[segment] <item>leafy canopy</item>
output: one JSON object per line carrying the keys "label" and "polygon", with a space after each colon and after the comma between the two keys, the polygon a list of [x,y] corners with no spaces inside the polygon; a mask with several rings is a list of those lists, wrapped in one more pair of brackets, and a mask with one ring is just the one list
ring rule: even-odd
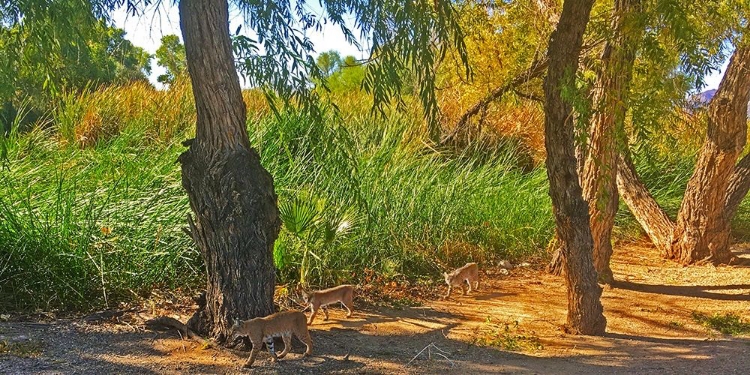
{"label": "leafy canopy", "polygon": [[155,55],[158,65],[166,68],[166,73],[157,77],[157,81],[163,84],[172,84],[177,77],[187,74],[187,68],[185,48],[176,34],[165,35],[161,39],[161,45],[156,51]]}
{"label": "leafy canopy", "polygon": [[60,92],[80,90],[90,85],[128,82],[135,80],[146,80],[150,70],[151,55],[126,39],[124,31],[110,26],[89,2],[60,0],[53,1],[24,0],[0,3],[0,48],[3,52],[0,57],[0,125],[15,123],[19,112],[28,112],[22,122],[31,122],[55,105],[53,100]]}
{"label": "leafy canopy", "polygon": [[[462,32],[458,24],[453,3],[448,0],[317,0],[233,0],[228,3],[243,16],[248,37],[236,30],[232,40],[238,68],[248,84],[264,89],[269,98],[279,97],[285,103],[296,103],[313,114],[319,113],[317,105],[319,98],[311,83],[317,80],[325,81],[325,75],[313,58],[314,45],[306,35],[308,31],[321,29],[324,24],[331,24],[340,28],[348,42],[358,46],[360,40],[366,40],[370,47],[370,61],[367,65],[362,87],[373,95],[375,104],[381,113],[395,100],[401,105],[400,93],[405,86],[418,82],[419,94],[428,121],[437,123],[439,113],[435,92],[434,65],[445,56],[447,46],[451,45],[458,51],[467,75],[469,70]],[[138,15],[155,10],[154,4],[159,5],[161,1],[140,0],[14,0],[0,4],[0,22],[7,26],[23,25],[41,43],[56,43],[57,38],[48,38],[61,29],[69,30],[68,34],[76,34],[85,30],[97,20],[108,20],[109,12],[125,5],[131,14]],[[57,28],[49,25],[60,18],[66,18]],[[51,68],[45,68],[45,72],[52,73]]]}
{"label": "leafy canopy", "polygon": [[64,87],[70,86],[79,87],[90,81],[114,82],[118,79],[145,78],[150,72],[150,55],[125,39],[123,31],[109,26],[106,16],[108,9],[123,1],[40,0],[13,0],[0,3],[0,44],[3,48],[4,56],[0,57],[0,78],[6,86],[0,88],[0,95],[6,94],[24,83],[39,86],[48,92],[55,92]]}
{"label": "leafy canopy", "polygon": [[326,73],[313,58],[315,47],[306,34],[310,30],[321,30],[324,24],[332,24],[339,27],[348,42],[361,48],[360,40],[366,40],[370,46],[370,58],[365,70],[362,86],[364,90],[373,95],[376,108],[381,112],[394,101],[402,105],[401,91],[415,80],[419,83],[419,95],[428,121],[437,122],[439,112],[436,99],[434,65],[445,56],[447,46],[451,45],[457,50],[464,64],[464,70],[469,73],[465,46],[452,1],[391,0],[371,1],[363,0],[277,1],[265,0],[258,1],[236,0],[231,3],[244,15],[245,26],[252,31],[253,39],[235,32],[234,47],[239,63],[240,72],[249,84],[263,88],[270,97],[274,93],[286,103],[294,102],[312,113],[316,114],[319,95],[312,87],[312,81],[326,82]]}

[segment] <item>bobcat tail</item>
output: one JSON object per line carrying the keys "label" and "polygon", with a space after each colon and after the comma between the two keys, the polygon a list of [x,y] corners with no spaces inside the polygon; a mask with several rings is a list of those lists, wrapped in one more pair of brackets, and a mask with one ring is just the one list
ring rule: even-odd
{"label": "bobcat tail", "polygon": [[268,337],[265,342],[266,346],[273,357],[277,357],[276,356],[274,345],[274,341],[273,337]]}

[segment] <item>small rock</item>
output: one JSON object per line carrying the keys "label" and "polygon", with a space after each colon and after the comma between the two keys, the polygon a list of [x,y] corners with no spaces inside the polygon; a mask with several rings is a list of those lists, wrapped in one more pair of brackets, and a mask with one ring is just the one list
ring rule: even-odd
{"label": "small rock", "polygon": [[527,262],[522,262],[524,263],[519,264],[519,267],[530,267],[531,265],[531,264]]}
{"label": "small rock", "polygon": [[509,261],[505,260],[502,260],[498,262],[498,266],[506,270],[509,270],[513,268],[513,266]]}
{"label": "small rock", "polygon": [[505,276],[509,275],[509,273],[508,269],[503,268],[499,270],[499,272],[500,274]]}

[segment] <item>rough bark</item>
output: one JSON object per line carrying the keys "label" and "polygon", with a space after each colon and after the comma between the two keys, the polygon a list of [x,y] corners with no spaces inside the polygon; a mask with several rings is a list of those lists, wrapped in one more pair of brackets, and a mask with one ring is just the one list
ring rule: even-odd
{"label": "rough bark", "polygon": [[732,175],[730,179],[724,209],[724,215],[728,218],[727,222],[730,222],[736,213],[742,201],[750,189],[750,154],[746,154],[735,167]]}
{"label": "rough bark", "polygon": [[565,266],[564,264],[565,260],[564,258],[563,249],[560,245],[557,233],[555,234],[548,244],[547,247],[547,252],[552,254],[551,259],[546,268],[546,272],[556,276],[562,276],[564,271]]}
{"label": "rough bark", "polygon": [[632,20],[638,17],[640,10],[640,0],[615,0],[613,19],[614,35],[605,45],[602,55],[603,67],[599,73],[594,93],[595,110],[589,132],[586,157],[581,178],[584,199],[589,203],[590,224],[594,246],[593,253],[594,264],[600,282],[611,283],[614,279],[609,265],[612,254],[611,234],[618,205],[618,199],[616,183],[617,169],[617,133],[623,131],[629,90],[638,42],[641,34],[641,27],[633,24]]}
{"label": "rough bark", "polygon": [[246,111],[233,59],[229,34],[228,5],[226,0],[181,0],[179,4],[180,22],[186,49],[187,63],[197,110],[196,138],[179,158],[182,166],[182,183],[187,192],[195,218],[188,217],[191,235],[201,252],[205,264],[207,276],[206,302],[190,320],[187,325],[195,331],[215,338],[220,342],[225,342],[233,319],[247,319],[272,313],[275,278],[272,249],[280,228],[272,177],[261,165],[257,152],[250,148],[246,127]]}
{"label": "rough bark", "polygon": [[745,157],[739,163],[735,163],[745,145],[747,130],[747,103],[750,96],[750,52],[747,47],[740,47],[734,53],[721,84],[709,106],[709,113],[707,138],[700,152],[694,173],[689,182],[678,215],[677,223],[673,222],[653,198],[638,177],[628,153],[620,154],[618,162],[618,191],[635,217],[664,256],[685,264],[707,261],[717,264],[730,262],[732,256],[730,250],[731,221],[739,205],[750,187],[750,158]]}
{"label": "rough bark", "polygon": [[672,245],[667,253],[668,257],[684,264],[706,261],[714,263],[727,263],[731,258],[729,220],[724,211],[729,183],[737,161],[745,145],[747,134],[747,107],[750,90],[750,48],[738,47],[731,59],[729,65],[717,91],[708,108],[708,125],[707,136],[699,154],[694,173],[688,182],[676,223]]}
{"label": "rough bark", "polygon": [[573,85],[584,32],[589,19],[593,0],[569,0],[564,2],[561,17],[556,29],[551,35],[548,51],[549,69],[544,83],[545,99],[545,144],[547,152],[546,162],[557,232],[562,243],[568,292],[568,313],[567,326],[572,333],[593,335],[605,333],[606,324],[600,299],[601,290],[596,281],[596,274],[592,260],[592,240],[589,223],[588,205],[583,199],[576,169],[576,164],[571,105],[562,98],[561,92],[563,87]]}
{"label": "rough bark", "polygon": [[[642,28],[633,22],[641,11],[640,0],[615,0],[612,25],[613,36],[607,40],[601,56],[602,68],[598,73],[597,84],[593,91],[593,99],[595,111],[592,116],[586,143],[577,143],[576,150],[577,166],[580,176],[584,199],[589,203],[590,222],[594,247],[594,263],[600,282],[610,283],[614,280],[609,265],[612,253],[611,234],[618,205],[618,199],[616,182],[617,174],[617,135],[623,131],[633,66]],[[550,273],[560,274],[563,268],[561,262],[565,260],[560,254],[558,248],[547,268]]]}
{"label": "rough bark", "polygon": [[672,235],[674,228],[674,223],[668,215],[656,201],[638,175],[626,148],[618,154],[617,179],[617,184],[619,196],[627,205],[629,209],[661,254],[665,256],[672,243]]}

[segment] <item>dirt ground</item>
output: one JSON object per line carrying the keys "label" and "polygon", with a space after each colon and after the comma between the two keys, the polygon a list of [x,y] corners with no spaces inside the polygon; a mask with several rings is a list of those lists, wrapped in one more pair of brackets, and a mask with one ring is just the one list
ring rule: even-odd
{"label": "dirt ground", "polygon": [[[603,302],[608,323],[606,337],[582,337],[565,334],[561,327],[565,320],[566,297],[563,279],[529,268],[515,268],[507,277],[492,269],[486,273],[479,291],[468,296],[426,302],[423,306],[401,309],[371,308],[357,310],[352,318],[346,319],[342,310],[331,307],[331,320],[324,322],[321,314],[310,328],[314,344],[312,358],[302,358],[303,345],[296,339],[291,355],[276,364],[269,362],[269,355],[264,349],[252,370],[240,369],[248,353],[238,351],[207,349],[193,342],[181,340],[177,334],[147,331],[138,323],[160,312],[140,310],[126,314],[111,322],[94,324],[79,320],[57,320],[50,323],[0,322],[0,342],[18,345],[4,355],[0,346],[0,373],[20,374],[87,373],[217,373],[299,374],[308,373],[530,373],[621,373],[625,374],[654,373],[745,373],[750,365],[750,338],[723,336],[696,323],[692,316],[694,311],[708,314],[733,312],[748,320],[750,313],[750,245],[736,247],[739,264],[721,267],[705,266],[682,267],[660,259],[652,248],[631,244],[617,249],[612,265],[617,284],[604,290]],[[188,311],[172,311],[172,316],[185,322]]]}

